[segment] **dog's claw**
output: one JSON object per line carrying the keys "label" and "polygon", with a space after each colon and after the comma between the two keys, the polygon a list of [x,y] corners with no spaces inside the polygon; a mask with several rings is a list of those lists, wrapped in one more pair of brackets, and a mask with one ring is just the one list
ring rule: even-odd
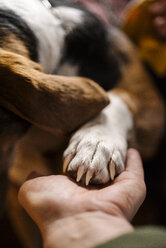
{"label": "dog's claw", "polygon": [[66,173],[68,166],[73,157],[73,155],[69,155],[64,159],[63,168],[63,173]]}
{"label": "dog's claw", "polygon": [[93,172],[89,170],[88,171],[86,175],[85,184],[87,186],[88,186],[90,181],[93,176]]}
{"label": "dog's claw", "polygon": [[110,175],[111,180],[114,180],[116,171],[115,170],[115,166],[116,168],[115,164],[113,160],[112,159],[109,165],[109,169]]}
{"label": "dog's claw", "polygon": [[82,179],[83,173],[84,175],[85,170],[83,166],[81,166],[80,168],[79,166],[77,173],[77,177],[76,181],[78,182]]}

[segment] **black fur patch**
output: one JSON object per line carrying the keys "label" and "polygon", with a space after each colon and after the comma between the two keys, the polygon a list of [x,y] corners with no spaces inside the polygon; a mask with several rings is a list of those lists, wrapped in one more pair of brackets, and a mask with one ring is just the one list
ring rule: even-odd
{"label": "black fur patch", "polygon": [[110,44],[107,31],[104,25],[99,21],[97,17],[87,11],[85,11],[84,23],[76,27],[66,36],[65,41],[64,55],[61,62],[62,64],[66,61],[68,61],[72,64],[79,66],[79,75],[82,76],[87,77],[92,79],[98,83],[106,90],[113,88],[121,77],[121,65],[118,60],[113,51],[114,49],[113,44]]}
{"label": "black fur patch", "polygon": [[123,63],[126,63],[126,58],[123,58],[123,56],[119,57],[118,51],[115,52],[115,46],[113,42],[108,38],[108,31],[104,24],[93,14],[87,10],[79,4],[70,2],[66,0],[49,0],[49,1],[53,7],[58,7],[62,6],[75,8],[83,10],[84,16],[84,22],[76,27],[71,31],[68,34],[65,39],[64,53],[61,62],[59,66],[63,65],[63,63],[68,62],[75,65],[79,68],[78,75],[90,78],[98,83],[106,90],[113,88],[119,80],[121,76],[121,68]]}
{"label": "black fur patch", "polygon": [[14,13],[13,11],[9,10],[0,9],[0,45],[3,38],[3,37],[7,35],[8,33],[12,33],[16,35],[17,37],[23,41],[28,50],[29,50],[31,59],[35,61],[38,61],[37,42],[38,44],[37,39],[32,31],[29,27],[24,21],[24,20]]}

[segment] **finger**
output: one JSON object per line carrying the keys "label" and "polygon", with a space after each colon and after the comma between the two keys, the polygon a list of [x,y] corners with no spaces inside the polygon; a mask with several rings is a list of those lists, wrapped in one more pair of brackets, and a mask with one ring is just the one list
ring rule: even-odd
{"label": "finger", "polygon": [[33,173],[30,173],[26,180],[20,188],[18,194],[18,199],[21,205],[26,208],[26,207],[30,205],[32,200],[33,203],[33,199],[36,197],[32,197],[37,193],[39,196],[39,194],[42,189],[41,181],[45,178],[42,174],[42,180],[41,178],[41,174],[40,174],[36,172],[31,172]]}
{"label": "finger", "polygon": [[142,204],[145,198],[146,194],[146,188],[144,180],[144,173],[142,161],[140,155],[138,151],[134,149],[129,149],[127,153],[126,166],[126,171],[121,173],[124,177],[123,189],[121,188],[120,192],[122,201],[121,204],[121,209],[123,209],[123,213],[125,213],[125,216],[130,220],[134,217],[139,208]]}
{"label": "finger", "polygon": [[142,160],[138,151],[134,149],[129,149],[127,153],[126,166],[126,170],[127,172],[131,172],[132,174],[138,178],[138,180],[142,180],[143,179],[144,181],[144,172],[143,167]]}
{"label": "finger", "polygon": [[[45,217],[48,219],[50,217],[51,219],[52,214],[56,212],[57,204],[59,207],[60,203],[60,202],[64,202],[64,198],[66,199],[68,194],[70,199],[70,192],[73,196],[73,192],[75,184],[71,181],[65,176],[39,176],[39,177],[36,175],[40,175],[35,173],[31,175],[37,176],[30,179],[29,180],[24,182],[22,186],[20,188],[18,194],[18,199],[20,203],[27,212],[35,222],[39,223],[39,222],[42,218],[43,222]],[[45,216],[45,212],[48,212],[48,207],[49,209],[49,213]],[[62,211],[63,213],[63,207],[61,207]],[[60,213],[60,211],[58,208],[58,213]],[[64,193],[65,191],[65,195],[64,197]]]}
{"label": "finger", "polygon": [[[104,201],[110,202],[110,205],[113,203],[123,216],[124,216],[129,220],[131,220],[136,213],[143,201],[144,201],[146,193],[146,189],[144,181],[144,174],[141,157],[140,156],[138,152],[134,149],[129,149],[127,153],[126,166],[126,170],[119,175],[113,182],[110,186],[107,187],[102,190],[101,191],[100,197],[101,197],[103,202]],[[110,206],[110,213],[112,211]]]}
{"label": "finger", "polygon": [[[27,212],[32,218],[35,222],[39,223],[40,220],[45,221],[49,220],[51,221],[53,217],[55,218],[59,218],[59,216],[66,216],[69,212],[73,212],[73,207],[76,212],[80,210],[73,206],[71,199],[79,198],[82,193],[86,191],[86,189],[79,186],[74,182],[65,176],[59,175],[52,175],[50,176],[45,176],[39,177],[26,181],[21,187],[18,193],[18,199],[20,203]],[[57,215],[55,214],[57,211]]]}

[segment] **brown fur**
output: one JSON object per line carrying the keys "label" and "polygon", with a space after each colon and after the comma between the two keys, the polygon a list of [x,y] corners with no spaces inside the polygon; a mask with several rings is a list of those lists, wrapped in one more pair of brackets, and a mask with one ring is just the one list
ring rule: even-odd
{"label": "brown fur", "polygon": [[140,59],[135,47],[133,45],[122,33],[117,31],[115,35],[110,33],[111,41],[114,42],[116,49],[123,54],[127,54],[128,60],[123,69],[123,74],[120,80],[114,89],[111,91],[120,96],[122,100],[126,103],[132,114],[134,121],[134,129],[131,135],[131,140],[129,145],[138,149],[144,159],[148,159],[152,157],[155,153],[157,149],[163,134],[163,130],[165,121],[165,107],[164,102],[161,96],[156,88],[153,84],[152,80],[143,67]]}
{"label": "brown fur", "polygon": [[29,58],[30,56],[29,52],[22,41],[21,40],[17,38],[17,36],[11,33],[10,34],[5,31],[6,30],[2,28],[1,31],[3,34],[3,39],[0,40],[0,47],[7,51],[15,53],[23,56]]}
{"label": "brown fur", "polygon": [[[40,65],[30,60],[28,52],[22,42],[17,39],[14,35],[7,35],[0,44],[0,75],[1,79],[0,88],[0,122],[4,127],[3,134],[0,135],[0,142],[2,151],[1,158],[2,165],[0,169],[3,170],[3,166],[11,163],[11,151],[15,150],[15,159],[13,162],[13,166],[9,174],[11,186],[9,189],[8,199],[9,205],[9,214],[16,229],[22,238],[23,243],[28,247],[39,247],[36,242],[35,229],[34,228],[30,236],[35,236],[35,238],[29,238],[28,233],[33,225],[29,219],[25,215],[17,202],[17,191],[31,170],[38,170],[46,174],[55,173],[54,166],[61,160],[62,146],[64,150],[69,138],[61,138],[55,135],[65,135],[70,133],[102,110],[109,102],[107,95],[100,87],[91,80],[79,77],[67,77],[50,75],[43,73]],[[58,156],[53,158],[54,162],[53,164],[46,154],[51,151],[57,151]],[[24,221],[17,222],[17,213],[22,217]],[[21,140],[20,138],[27,130],[28,126],[30,129],[27,134]],[[30,127],[24,119],[35,126]]]}
{"label": "brown fur", "polygon": [[[37,233],[33,229],[33,235],[29,232],[31,225],[20,208],[19,204],[15,204],[17,197],[17,192],[20,186],[24,181],[27,175],[33,170],[37,170],[44,174],[57,173],[58,164],[62,168],[62,153],[68,143],[68,138],[62,138],[55,135],[61,133],[70,132],[86,120],[89,108],[95,101],[104,105],[108,102],[103,92],[93,83],[88,79],[47,75],[42,72],[40,66],[26,57],[16,54],[14,50],[8,51],[0,48],[0,74],[1,78],[0,91],[0,103],[6,108],[12,111],[35,125],[31,127],[26,135],[17,143],[14,164],[9,173],[10,181],[11,185],[8,197],[9,212],[16,230],[22,238],[22,242],[25,247],[30,248],[37,247],[36,242]],[[130,109],[133,115],[135,128],[134,132],[135,136],[135,145],[141,152],[143,156],[150,157],[155,150],[162,134],[164,119],[164,110],[163,103],[156,89],[152,86],[149,78],[142,67],[135,51],[128,41],[122,39],[122,44],[118,44],[119,39],[115,37],[115,41],[119,49],[121,49],[130,56],[130,62],[125,66],[123,75],[117,86],[112,91],[121,97]],[[53,159],[51,160],[51,151],[53,151]],[[55,109],[57,109],[57,113],[54,113]],[[23,55],[21,50],[19,54]],[[80,108],[76,109],[77,105]],[[54,132],[54,135],[49,134]],[[94,109],[92,106],[92,113]],[[92,96],[94,97],[91,101]]]}
{"label": "brown fur", "polygon": [[136,146],[139,150],[141,154],[144,158],[149,158],[153,156],[159,144],[161,137],[163,133],[164,118],[164,105],[158,93],[156,88],[152,86],[152,83],[150,79],[144,71],[140,63],[131,63],[125,71],[122,79],[117,86],[113,91],[115,93],[120,96],[127,105],[131,111],[134,119],[135,128],[134,133],[135,138]]}
{"label": "brown fur", "polygon": [[33,124],[45,130],[55,134],[55,133],[62,134],[70,133],[94,116],[109,103],[106,93],[99,86],[89,79],[78,77],[69,77],[49,75],[42,72],[40,66],[36,63],[27,58],[11,52],[5,51],[4,49],[0,49],[0,74],[1,78],[0,91],[0,105]]}

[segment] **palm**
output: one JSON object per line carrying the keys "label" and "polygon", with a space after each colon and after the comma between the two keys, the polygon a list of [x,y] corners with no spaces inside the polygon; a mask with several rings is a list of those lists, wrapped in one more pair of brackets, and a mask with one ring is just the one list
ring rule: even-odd
{"label": "palm", "polygon": [[[26,191],[26,187],[28,187],[28,191],[31,194],[25,195],[24,193],[24,198],[22,199],[24,207],[26,208],[30,215],[35,219],[42,219],[42,223],[45,217],[46,218],[51,220],[89,211],[102,211],[114,216],[125,215],[127,219],[131,219],[140,205],[143,200],[145,195],[145,194],[141,192],[145,192],[144,188],[143,177],[143,171],[141,165],[141,161],[139,160],[128,159],[126,171],[124,171],[121,175],[117,177],[111,185],[100,189],[96,188],[84,188],[78,185],[66,176],[59,176],[39,177],[26,182],[24,185],[24,192]],[[31,214],[31,209],[34,215]],[[36,212],[34,210],[36,207]]]}

